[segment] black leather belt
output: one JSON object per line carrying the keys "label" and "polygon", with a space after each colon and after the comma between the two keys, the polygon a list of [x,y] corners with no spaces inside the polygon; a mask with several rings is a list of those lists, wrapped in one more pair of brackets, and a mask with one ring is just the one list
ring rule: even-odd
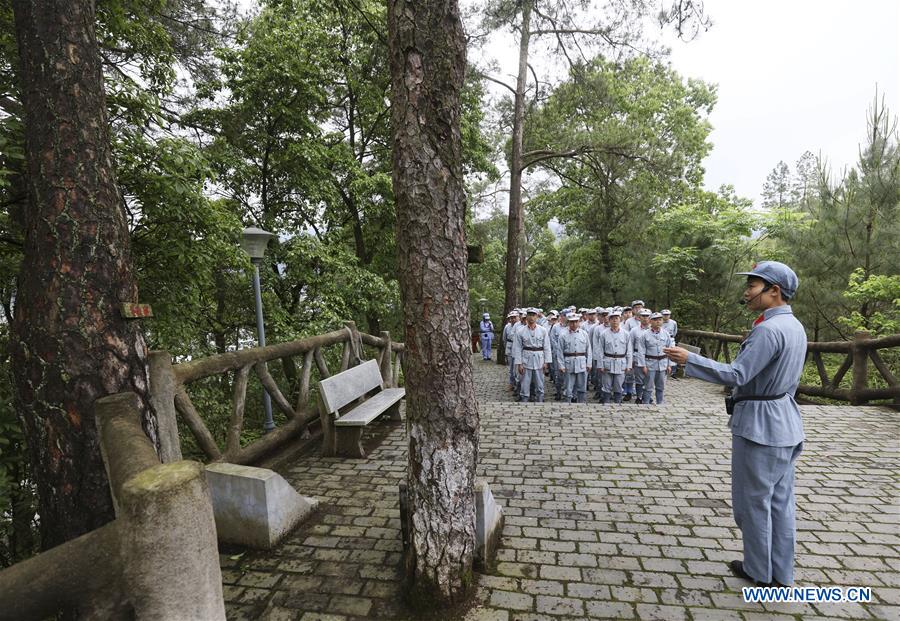
{"label": "black leather belt", "polygon": [[564,353],[565,358],[566,357],[585,356],[586,356],[586,352],[575,352],[573,353]]}
{"label": "black leather belt", "polygon": [[627,356],[624,354],[613,354],[605,352],[602,354],[606,357],[613,358],[624,358]]}
{"label": "black leather belt", "polygon": [[769,401],[781,399],[789,393],[782,393],[778,395],[749,395],[734,397],[729,396],[725,398],[726,413],[733,416],[735,404],[744,401]]}
{"label": "black leather belt", "polygon": [[666,358],[666,356],[665,355],[659,356],[645,355],[645,357],[650,359],[657,360],[661,360]]}
{"label": "black leather belt", "polygon": [[736,397],[732,397],[733,402],[737,403],[744,401],[766,401],[777,400],[782,398],[789,393],[780,393],[782,394],[769,396],[753,395],[742,396]]}
{"label": "black leather belt", "polygon": [[541,347],[523,347],[522,349],[526,351],[543,351],[545,350]]}

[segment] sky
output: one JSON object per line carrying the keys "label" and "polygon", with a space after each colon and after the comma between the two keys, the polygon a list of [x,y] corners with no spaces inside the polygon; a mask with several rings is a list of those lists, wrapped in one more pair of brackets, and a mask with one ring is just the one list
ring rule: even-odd
{"label": "sky", "polygon": [[[750,198],[757,204],[767,175],[783,159],[791,168],[806,150],[826,158],[834,175],[855,163],[866,134],[866,114],[878,91],[895,118],[900,112],[900,0],[705,0],[705,10],[714,24],[690,43],[680,41],[666,31],[657,36],[673,50],[668,61],[680,74],[718,85],[718,102],[710,115],[712,152],[704,162],[706,189],[715,190],[722,184],[733,184],[739,196]],[[499,62],[497,74],[513,84],[517,58],[517,40],[508,34],[499,36],[483,50]],[[482,65],[487,59],[480,57],[475,61]]]}
{"label": "sky", "polygon": [[705,0],[706,9],[713,21],[712,28],[690,43],[672,43],[671,65],[680,73],[718,84],[718,102],[709,118],[714,128],[710,138],[715,147],[705,162],[707,188],[714,189],[727,182],[734,185],[739,195],[757,200],[767,175],[781,159],[792,167],[806,149],[827,159],[834,174],[855,163],[866,134],[866,115],[875,98],[876,88],[895,118],[900,112],[900,8],[898,0],[815,1],[807,0],[758,0],[751,2],[728,0]]}

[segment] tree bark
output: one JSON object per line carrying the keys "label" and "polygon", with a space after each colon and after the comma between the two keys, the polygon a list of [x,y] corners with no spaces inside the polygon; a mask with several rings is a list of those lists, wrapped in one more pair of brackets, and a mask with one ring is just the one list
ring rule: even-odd
{"label": "tree bark", "polygon": [[468,316],[467,252],[464,221],[466,199],[461,161],[460,96],[465,70],[465,41],[456,0],[390,0],[388,17],[392,83],[393,183],[397,206],[397,236],[399,275],[405,330],[406,412],[409,443],[408,474],[410,545],[405,557],[410,599],[416,605],[443,606],[463,599],[470,584],[475,543],[474,481],[478,447],[478,412],[474,395]]}
{"label": "tree bark", "polygon": [[23,265],[19,277],[13,332],[13,365],[16,407],[26,434],[39,498],[42,544],[45,549],[99,527],[114,516],[93,418],[94,400],[119,391],[132,390],[142,397],[142,426],[157,447],[156,421],[148,400],[147,350],[139,323],[125,321],[119,313],[120,303],[137,301],[137,286],[131,270],[128,230],[113,168],[100,59],[95,33],[95,9],[93,0],[14,0],[15,27],[21,66],[29,192]]}
{"label": "tree bark", "polygon": [[528,60],[530,37],[530,25],[532,0],[526,0],[523,4],[517,81],[515,94],[510,167],[510,184],[506,265],[504,315],[514,308],[518,307],[523,299],[520,295],[524,295],[524,261],[525,241],[524,214],[521,191],[521,183],[523,167],[523,146],[525,103],[525,92],[527,83]]}

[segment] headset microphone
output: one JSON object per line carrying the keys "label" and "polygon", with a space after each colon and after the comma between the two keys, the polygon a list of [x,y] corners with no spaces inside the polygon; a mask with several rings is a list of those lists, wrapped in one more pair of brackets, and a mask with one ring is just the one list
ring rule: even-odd
{"label": "headset microphone", "polygon": [[738,301],[739,305],[744,306],[751,302],[770,289],[773,286],[770,284],[766,284],[760,292],[748,300],[742,299]]}

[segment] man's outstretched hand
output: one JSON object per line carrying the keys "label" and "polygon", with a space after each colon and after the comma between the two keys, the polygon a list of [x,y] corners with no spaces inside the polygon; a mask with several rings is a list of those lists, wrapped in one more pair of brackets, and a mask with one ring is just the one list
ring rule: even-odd
{"label": "man's outstretched hand", "polygon": [[683,365],[687,363],[689,352],[681,347],[667,347],[663,348],[663,352],[668,358],[670,360],[678,364]]}

